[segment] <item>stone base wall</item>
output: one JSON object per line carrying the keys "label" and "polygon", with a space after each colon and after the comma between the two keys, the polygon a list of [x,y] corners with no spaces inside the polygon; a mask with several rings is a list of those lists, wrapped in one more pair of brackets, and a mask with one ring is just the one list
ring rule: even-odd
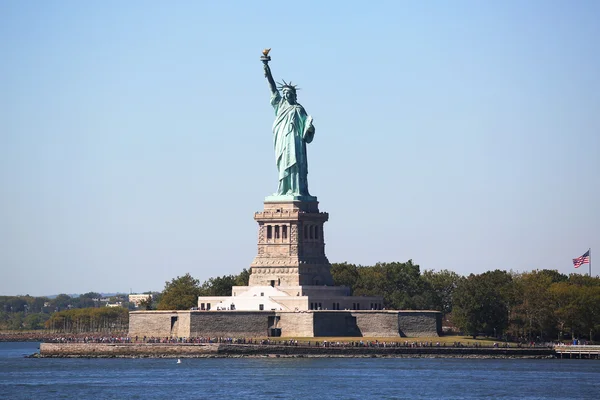
{"label": "stone base wall", "polygon": [[[363,337],[394,337],[403,336],[399,328],[398,312],[394,311],[367,311],[363,312],[352,312],[355,317],[356,315],[357,325]],[[433,329],[431,336],[436,336]]]}
{"label": "stone base wall", "polygon": [[276,327],[281,329],[282,336],[295,337],[314,337],[313,320],[313,312],[304,311],[302,312],[278,312],[277,315],[280,318]]}
{"label": "stone base wall", "polygon": [[358,337],[363,336],[360,331],[357,325],[356,318],[351,312],[345,311],[334,311],[330,312],[317,312],[313,313],[313,337],[334,337],[338,336],[353,337]]}
{"label": "stone base wall", "polygon": [[441,313],[434,311],[304,311],[300,312],[286,311],[136,311],[130,313],[129,337],[220,337],[247,338],[266,337],[275,332],[280,333],[282,337],[431,337],[441,335]]}
{"label": "stone base wall", "polygon": [[133,337],[137,336],[141,337],[145,336],[150,337],[169,337],[173,335],[178,336],[180,332],[172,332],[171,325],[172,317],[178,317],[178,311],[135,311],[129,313],[129,336]]}
{"label": "stone base wall", "polygon": [[245,337],[249,338],[254,337],[262,337],[267,336],[269,325],[269,317],[273,317],[275,313],[271,311],[216,311],[214,312],[189,312],[190,318],[190,329],[185,337],[230,337],[234,338]]}
{"label": "stone base wall", "polygon": [[441,313],[433,311],[398,311],[398,323],[401,336],[414,337],[425,337],[438,336],[442,334],[441,325],[442,327],[442,322]]}

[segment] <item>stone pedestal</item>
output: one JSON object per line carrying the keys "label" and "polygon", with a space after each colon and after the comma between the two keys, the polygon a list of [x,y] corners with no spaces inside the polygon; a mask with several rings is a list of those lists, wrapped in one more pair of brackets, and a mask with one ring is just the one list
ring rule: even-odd
{"label": "stone pedestal", "polygon": [[198,310],[203,311],[294,311],[297,318],[301,318],[300,311],[340,310],[381,310],[383,306],[382,296],[350,296],[350,289],[344,286],[333,286],[330,264],[325,254],[325,246],[323,225],[328,219],[328,214],[320,211],[315,197],[303,196],[270,196],[265,199],[263,211],[255,213],[254,218],[259,225],[257,255],[250,266],[249,286],[233,286],[231,296],[202,296],[198,298]]}
{"label": "stone pedestal", "polygon": [[271,286],[276,287],[333,285],[333,281],[330,271],[330,264],[325,254],[325,246],[323,225],[328,219],[328,213],[318,211],[318,201],[268,201],[264,201],[264,211],[255,213],[254,219],[258,222],[259,227],[258,242],[258,253],[251,265],[251,271],[249,286]]}

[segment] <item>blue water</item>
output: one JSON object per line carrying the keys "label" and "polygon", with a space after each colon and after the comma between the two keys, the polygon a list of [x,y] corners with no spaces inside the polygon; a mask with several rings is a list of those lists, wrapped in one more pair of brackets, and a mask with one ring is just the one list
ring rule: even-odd
{"label": "blue water", "polygon": [[366,359],[182,359],[182,364],[177,364],[175,359],[31,359],[23,356],[37,352],[39,343],[0,343],[0,399],[227,399],[231,398],[260,399],[481,399],[485,398],[510,399],[600,399],[600,360],[513,360],[370,358]]}

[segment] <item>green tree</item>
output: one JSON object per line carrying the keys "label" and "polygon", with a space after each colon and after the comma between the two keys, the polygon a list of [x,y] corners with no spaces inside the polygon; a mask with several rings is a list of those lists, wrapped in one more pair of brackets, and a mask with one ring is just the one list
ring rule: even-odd
{"label": "green tree", "polygon": [[211,278],[204,282],[201,287],[201,295],[206,296],[231,296],[232,292],[232,286],[236,285],[236,276],[232,275],[226,275],[219,277]]}
{"label": "green tree", "polygon": [[158,310],[184,310],[197,306],[199,297],[201,293],[201,289],[198,280],[194,278],[188,273],[183,276],[175,278],[170,282],[166,282],[159,302],[157,306]]}
{"label": "green tree", "polygon": [[14,330],[20,330],[24,328],[24,313],[22,312],[16,312],[18,313],[14,313],[10,316],[9,325],[9,329]]}
{"label": "green tree", "polygon": [[563,333],[568,330],[573,335],[575,328],[576,330],[578,317],[581,313],[577,303],[578,291],[578,287],[571,285],[567,282],[559,282],[551,285],[549,292],[553,301],[553,311],[557,327],[559,341],[563,339]]}
{"label": "green tree", "polygon": [[148,294],[148,297],[147,297],[139,302],[139,307],[144,310],[151,310],[153,305],[153,299],[152,295]]}
{"label": "green tree", "polygon": [[583,336],[588,336],[590,340],[593,340],[594,334],[600,331],[600,286],[592,285],[588,286],[584,286],[580,288],[580,295],[578,299],[579,306],[581,310],[580,318],[580,322]]}
{"label": "green tree", "polygon": [[[356,296],[374,296],[383,295],[385,275],[383,269],[380,265],[374,266],[357,266],[358,278],[352,290],[353,294]],[[389,308],[389,306],[384,302],[384,306]]]}
{"label": "green tree", "polygon": [[562,281],[559,275],[555,274],[555,271],[544,270],[540,271],[535,270],[528,273],[524,273],[519,276],[519,282],[520,288],[519,292],[520,298],[519,304],[515,307],[517,312],[518,318],[524,322],[524,327],[527,332],[527,336],[530,340],[538,336],[542,339],[547,336],[554,337],[556,325],[555,316],[553,312],[553,299],[549,289],[552,284]]}
{"label": "green tree", "polygon": [[51,303],[55,308],[59,311],[67,309],[70,304],[71,306],[72,299],[69,295],[65,294],[60,294],[52,300]]}
{"label": "green tree", "polygon": [[250,272],[246,269],[244,268],[241,273],[236,276],[235,279],[235,285],[238,286],[247,286],[249,283]]}
{"label": "green tree", "polygon": [[27,302],[23,297],[19,296],[11,296],[6,302],[6,303],[8,310],[6,311],[15,313],[19,312],[23,312],[26,310]]}
{"label": "green tree", "polygon": [[388,308],[397,309],[430,309],[433,305],[433,293],[428,283],[421,278],[419,265],[413,263],[411,259],[404,263],[395,262],[391,263],[379,263],[374,266],[382,268],[383,278],[383,287],[384,303],[386,303]]}
{"label": "green tree", "polygon": [[467,278],[460,281],[455,291],[452,317],[454,323],[466,333],[472,335],[474,339],[481,333],[490,335],[502,333],[508,326],[508,319],[509,301],[508,294],[512,281],[512,277],[504,271],[496,270],[477,275],[472,274]]}
{"label": "green tree", "polygon": [[569,277],[567,275],[560,273],[556,270],[552,270],[544,269],[538,271],[536,270],[535,272],[546,276],[549,277],[552,283],[556,283],[568,281]]}
{"label": "green tree", "polygon": [[23,324],[25,329],[30,330],[37,330],[44,329],[44,324],[49,318],[49,314],[37,313],[31,313],[24,318]]}
{"label": "green tree", "polygon": [[453,303],[453,298],[457,285],[465,278],[452,271],[447,270],[443,270],[436,272],[433,270],[425,270],[422,275],[422,277],[430,286],[434,294],[434,304],[433,309],[440,311],[445,315],[452,313]]}
{"label": "green tree", "polygon": [[345,286],[349,287],[352,293],[357,283],[359,276],[358,268],[356,265],[345,262],[343,263],[335,263],[331,265],[331,272],[335,286]]}
{"label": "green tree", "polygon": [[102,297],[100,293],[94,292],[89,292],[79,296],[79,298],[78,307],[83,308],[89,308],[98,307],[99,305],[99,299]]}
{"label": "green tree", "polygon": [[37,313],[43,312],[47,312],[44,305],[48,302],[49,304],[49,299],[46,297],[35,297],[31,303],[30,305],[31,309],[32,312]]}
{"label": "green tree", "polygon": [[583,286],[600,286],[600,278],[596,277],[591,277],[588,275],[584,275],[578,274],[572,273],[574,274],[570,274],[568,278],[568,282],[572,285]]}
{"label": "green tree", "polygon": [[100,307],[95,308],[71,309],[53,313],[45,324],[46,328],[58,332],[77,333],[98,332],[109,333],[126,331],[128,326],[128,310],[122,307]]}

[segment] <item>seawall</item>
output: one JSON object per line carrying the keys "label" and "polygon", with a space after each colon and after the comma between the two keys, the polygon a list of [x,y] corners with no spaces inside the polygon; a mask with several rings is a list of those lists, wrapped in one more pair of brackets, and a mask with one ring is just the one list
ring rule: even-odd
{"label": "seawall", "polygon": [[106,358],[116,357],[129,358],[145,357],[154,358],[192,358],[215,357],[266,357],[270,356],[279,357],[438,357],[479,358],[542,358],[555,357],[554,349],[542,348],[510,348],[448,347],[338,347],[279,345],[196,343],[128,343],[117,344],[97,343],[40,343],[40,357],[61,358],[61,357]]}
{"label": "seawall", "polygon": [[103,358],[116,357],[198,357],[217,353],[219,344],[207,343],[198,344],[144,343],[40,343],[40,356],[45,357],[101,357]]}

